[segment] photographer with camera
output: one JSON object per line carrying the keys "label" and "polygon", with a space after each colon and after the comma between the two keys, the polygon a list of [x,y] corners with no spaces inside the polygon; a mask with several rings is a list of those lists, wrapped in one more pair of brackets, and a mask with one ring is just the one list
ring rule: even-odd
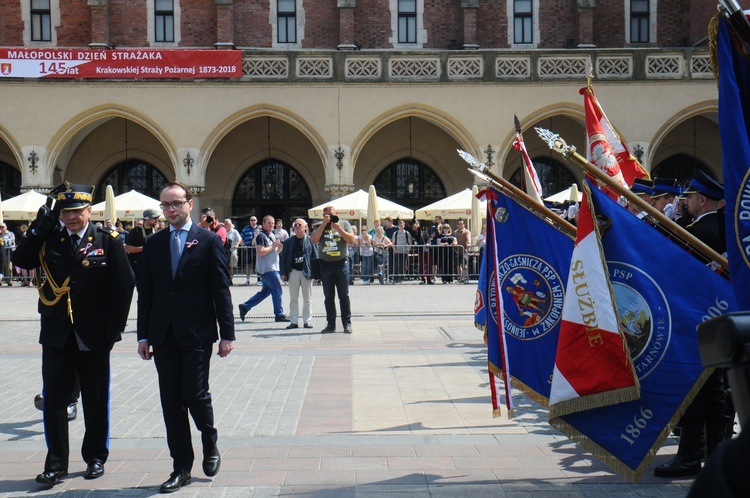
{"label": "photographer with camera", "polygon": [[348,253],[348,246],[354,244],[355,238],[350,223],[345,220],[340,220],[334,207],[329,205],[323,209],[324,219],[311,235],[311,241],[318,245],[318,249],[320,272],[323,289],[327,323],[321,333],[330,333],[335,332],[336,313],[335,294],[339,296],[342,323],[344,327],[344,333],[352,334],[350,301],[348,292],[349,272],[347,261]]}

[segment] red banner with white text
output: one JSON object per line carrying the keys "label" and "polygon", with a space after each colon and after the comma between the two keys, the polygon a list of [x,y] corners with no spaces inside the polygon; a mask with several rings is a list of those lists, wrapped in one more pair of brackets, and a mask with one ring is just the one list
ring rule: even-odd
{"label": "red banner with white text", "polygon": [[216,78],[238,78],[242,76],[242,52],[234,50],[110,50],[0,48],[0,78],[10,78],[121,79],[193,79]]}

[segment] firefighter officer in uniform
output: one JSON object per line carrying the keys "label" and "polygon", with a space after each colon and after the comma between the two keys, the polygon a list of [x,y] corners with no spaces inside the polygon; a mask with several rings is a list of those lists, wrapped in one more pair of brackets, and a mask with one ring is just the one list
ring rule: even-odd
{"label": "firefighter officer in uniform", "polygon": [[13,265],[30,270],[40,267],[45,276],[43,284],[38,270],[35,277],[39,295],[38,310],[41,316],[40,342],[42,346],[43,416],[47,453],[43,472],[36,477],[37,482],[51,487],[67,475],[69,460],[69,442],[67,408],[73,393],[76,373],[79,377],[85,423],[81,452],[86,468],[83,478],[94,479],[102,476],[109,452],[110,353],[125,327],[135,285],[134,276],[118,232],[107,228],[96,228],[90,220],[94,186],[65,183],[51,191],[51,199],[39,209],[35,220],[13,254]]}

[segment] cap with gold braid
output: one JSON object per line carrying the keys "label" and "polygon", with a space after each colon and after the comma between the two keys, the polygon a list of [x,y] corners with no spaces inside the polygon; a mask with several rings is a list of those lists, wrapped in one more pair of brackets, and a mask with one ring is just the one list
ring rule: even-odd
{"label": "cap with gold braid", "polygon": [[93,193],[96,186],[90,185],[74,184],[67,181],[55,188],[51,193],[60,205],[62,210],[71,210],[80,209],[90,205],[93,200]]}

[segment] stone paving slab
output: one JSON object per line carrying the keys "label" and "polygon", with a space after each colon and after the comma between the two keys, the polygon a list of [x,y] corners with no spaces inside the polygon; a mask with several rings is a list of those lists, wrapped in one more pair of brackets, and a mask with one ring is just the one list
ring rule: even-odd
{"label": "stone paving slab", "polygon": [[[179,492],[180,497],[257,497],[300,496],[307,497],[442,496],[555,497],[686,496],[691,480],[659,480],[648,471],[639,484],[630,484],[546,424],[546,410],[515,392],[516,419],[492,418],[485,350],[481,332],[473,327],[474,288],[469,285],[421,286],[407,282],[402,285],[355,285],[351,290],[354,314],[352,335],[318,333],[324,324],[322,288],[313,287],[314,329],[286,329],[284,323],[274,323],[271,301],[264,302],[243,322],[237,321],[237,346],[229,357],[212,361],[211,386],[223,460],[221,472],[213,479],[203,476],[197,461],[192,484]],[[138,359],[135,344],[135,299],[123,341],[116,345],[112,355],[111,452],[104,478],[84,481],[79,449],[83,431],[82,415],[70,424],[71,450],[70,475],[62,484],[46,490],[33,481],[42,468],[46,452],[40,414],[31,403],[40,386],[40,352],[35,290],[17,287],[0,289],[0,329],[3,403],[0,407],[0,496],[133,497],[153,496],[171,471],[153,363]],[[244,301],[259,288],[236,285],[231,289],[235,303]],[[670,439],[653,464],[662,463],[675,451],[675,441]],[[198,449],[201,441],[194,433],[193,444]]]}

